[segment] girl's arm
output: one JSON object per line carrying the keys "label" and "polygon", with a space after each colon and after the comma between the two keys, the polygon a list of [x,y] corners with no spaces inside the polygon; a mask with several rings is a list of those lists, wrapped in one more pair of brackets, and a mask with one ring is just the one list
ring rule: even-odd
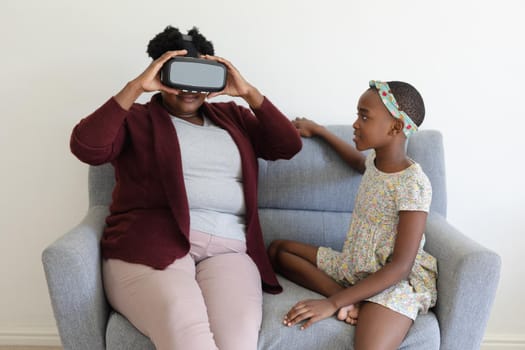
{"label": "girl's arm", "polygon": [[339,155],[342,159],[354,169],[363,174],[365,170],[365,155],[359,151],[349,143],[332,133],[323,126],[305,118],[296,118],[293,123],[303,137],[308,137],[317,136],[325,140]]}
{"label": "girl's arm", "polygon": [[297,303],[289,312],[286,316],[287,324],[290,326],[307,319],[309,320],[302,326],[303,330],[318,321],[331,316],[342,307],[358,303],[381,292],[403,280],[408,278],[414,263],[424,231],[426,223],[427,213],[423,211],[400,211],[397,236],[391,261],[386,264],[383,268],[372,274],[354,285],[343,290],[324,300],[308,300]]}

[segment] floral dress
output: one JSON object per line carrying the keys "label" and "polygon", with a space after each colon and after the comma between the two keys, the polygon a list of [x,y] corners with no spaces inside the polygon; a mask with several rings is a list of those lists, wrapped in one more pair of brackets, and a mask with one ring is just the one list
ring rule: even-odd
{"label": "floral dress", "polygon": [[[378,170],[374,164],[375,152],[371,150],[366,160],[366,170],[359,188],[351,223],[342,252],[335,251],[326,247],[320,247],[317,254],[317,266],[343,286],[351,286],[385,266],[392,257],[395,242],[400,211],[429,211],[432,193],[430,181],[416,162],[404,170],[396,173],[385,173]],[[414,265],[408,278],[365,300],[382,305],[414,320],[419,312],[426,313],[430,307],[435,305],[437,297],[436,281],[437,277],[437,264],[435,258],[423,250],[425,239],[423,235]]]}

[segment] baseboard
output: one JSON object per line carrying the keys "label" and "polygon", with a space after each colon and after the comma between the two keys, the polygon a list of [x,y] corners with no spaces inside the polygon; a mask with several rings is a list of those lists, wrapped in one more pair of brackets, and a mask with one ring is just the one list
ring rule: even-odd
{"label": "baseboard", "polygon": [[6,328],[0,329],[0,346],[8,345],[31,346],[60,346],[61,344],[59,336],[55,327],[24,328],[20,327],[21,328]]}
{"label": "baseboard", "polygon": [[525,335],[520,334],[518,335],[492,334],[486,334],[482,343],[481,350],[525,350]]}
{"label": "baseboard", "polygon": [[[0,329],[0,346],[10,345],[27,346],[60,346],[61,344],[56,328],[52,327],[44,328],[8,328]],[[481,350],[525,350],[525,335],[487,334],[484,339],[481,346]]]}

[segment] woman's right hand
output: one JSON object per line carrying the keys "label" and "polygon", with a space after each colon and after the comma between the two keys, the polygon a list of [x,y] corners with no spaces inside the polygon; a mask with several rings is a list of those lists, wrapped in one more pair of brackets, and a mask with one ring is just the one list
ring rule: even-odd
{"label": "woman's right hand", "polygon": [[163,91],[169,93],[178,95],[181,91],[180,90],[171,88],[166,86],[161,83],[159,73],[163,65],[170,59],[177,56],[183,56],[187,54],[187,50],[177,50],[173,51],[168,51],[150,64],[143,73],[142,73],[136,78],[128,83],[115,97],[116,100],[122,108],[129,110],[138,97],[144,92]]}
{"label": "woman's right hand", "polygon": [[134,80],[141,85],[143,92],[164,91],[170,93],[179,94],[181,90],[174,89],[164,85],[161,82],[159,73],[163,65],[170,59],[177,56],[185,56],[188,52],[185,50],[177,50],[173,51],[167,51],[161,56],[150,64],[143,73]]}

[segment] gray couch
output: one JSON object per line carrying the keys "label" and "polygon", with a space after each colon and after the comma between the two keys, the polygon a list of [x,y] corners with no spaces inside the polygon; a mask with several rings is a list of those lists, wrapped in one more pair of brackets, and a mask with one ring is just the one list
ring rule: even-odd
{"label": "gray couch", "polygon": [[[498,283],[500,270],[500,257],[461,233],[446,221],[446,191],[443,147],[441,133],[425,129],[412,136],[408,145],[408,153],[416,161],[420,163],[432,182],[433,198],[426,231],[426,250],[439,259],[438,304],[430,313],[418,317],[402,345],[401,349],[479,349]],[[87,215],[81,223],[45,249],[42,256],[52,304],[61,340],[65,349],[86,350],[111,349],[155,349],[149,339],[140,333],[123,317],[108,306],[102,286],[99,243],[114,183],[112,166],[105,165],[89,168],[89,185],[90,205]],[[303,150],[290,161],[259,162],[259,198],[260,216],[266,244],[277,238],[287,238],[340,249],[344,240],[351,216],[360,175],[352,170],[322,141],[315,139],[304,139]],[[286,311],[299,299],[320,297],[279,276],[285,291],[278,295],[264,294],[263,320],[259,343],[259,350],[298,349],[323,349],[329,350],[352,349],[354,328],[333,318],[322,321],[304,331],[283,326],[281,320]],[[348,140],[352,139],[352,126],[328,126],[335,133]]]}

